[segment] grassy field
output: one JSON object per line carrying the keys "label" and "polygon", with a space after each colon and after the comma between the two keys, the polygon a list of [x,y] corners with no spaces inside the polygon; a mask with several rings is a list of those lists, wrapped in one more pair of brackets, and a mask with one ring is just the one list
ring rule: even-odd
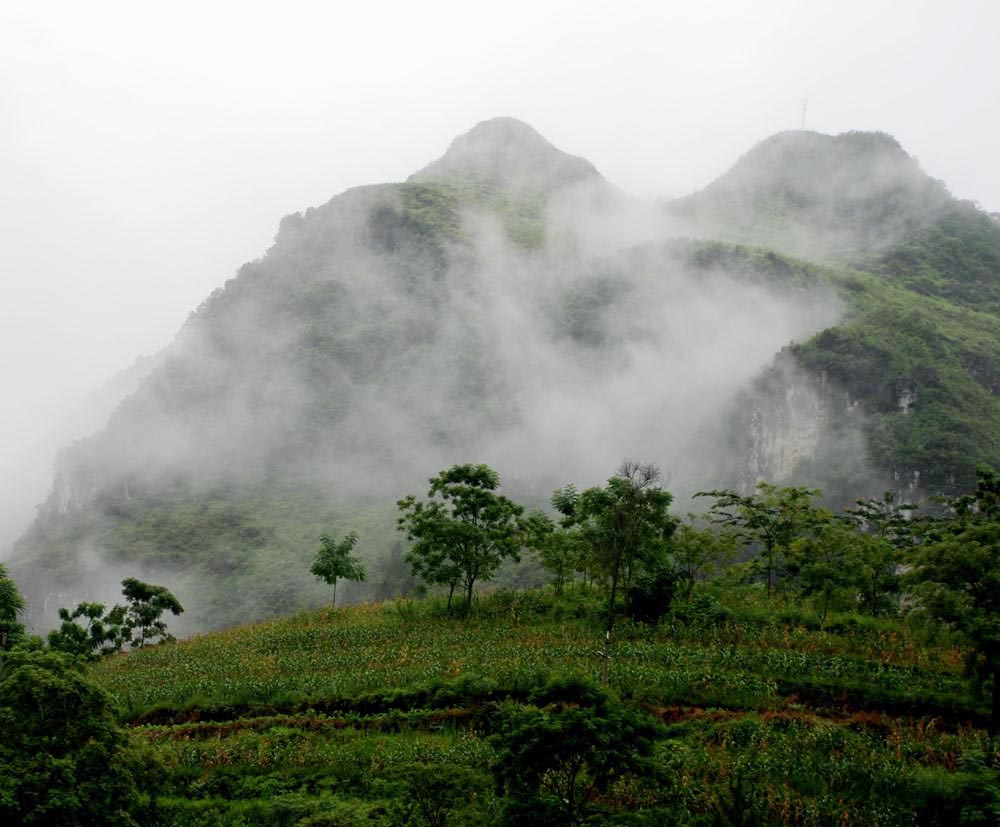
{"label": "grassy field", "polygon": [[[531,705],[539,689],[566,678],[599,679],[601,630],[587,595],[556,601],[544,592],[484,596],[470,618],[447,617],[436,601],[407,601],[312,612],[106,659],[94,667],[94,676],[117,700],[127,721],[163,764],[166,793],[160,804],[167,825],[491,824],[501,811],[490,771],[497,761],[496,725],[504,710]],[[623,704],[657,722],[654,779],[633,788],[622,782],[602,795],[603,824],[990,824],[997,818],[996,746],[985,730],[986,708],[962,675],[963,652],[949,640],[915,623],[844,616],[821,624],[791,607],[769,605],[752,589],[716,599],[705,594],[679,607],[658,627],[620,623],[609,669],[611,690]],[[460,795],[434,819],[413,804],[436,770],[463,783]]]}

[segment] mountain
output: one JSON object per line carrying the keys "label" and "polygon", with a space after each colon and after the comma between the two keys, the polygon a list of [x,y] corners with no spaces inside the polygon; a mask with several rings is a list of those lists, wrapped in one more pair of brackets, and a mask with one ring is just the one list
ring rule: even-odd
{"label": "mountain", "polygon": [[840,261],[887,247],[945,212],[951,200],[943,184],[928,177],[892,137],[884,134],[853,132],[832,136],[807,131],[782,132],[761,142],[711,185],[671,206],[695,218],[713,237],[771,247],[789,253],[815,259]]}
{"label": "mountain", "polygon": [[556,486],[600,482],[625,455],[654,460],[665,468],[678,495],[721,485],[751,486],[758,477],[823,486],[832,502],[897,486],[911,495],[964,489],[978,460],[1000,464],[999,227],[991,216],[954,199],[887,135],[784,133],[760,143],[714,184],[664,207],[631,200],[584,161],[559,151],[526,124],[502,117],[484,122],[453,142],[444,156],[400,183],[355,188],[281,221],[273,246],[205,300],[153,368],[98,432],[61,452],[51,494],[16,547],[11,569],[31,601],[31,623],[46,624],[56,607],[85,598],[114,600],[115,583],[128,574],[169,583],[187,607],[192,627],[215,627],[323,603],[330,596],[307,572],[320,533],[358,530],[370,577],[352,598],[390,596],[400,581],[402,548],[394,530],[394,500],[422,490],[427,477],[455,462],[485,461],[499,468],[513,496],[542,507]]}
{"label": "mountain", "polygon": [[563,152],[552,145],[530,126],[514,118],[502,117],[482,122],[453,141],[444,156],[411,176],[408,183],[423,183],[441,181],[464,181],[475,185],[488,184],[500,190],[513,192],[550,193],[568,185],[595,181],[601,178],[594,166],[584,159]]}
{"label": "mountain", "polygon": [[943,183],[927,176],[894,138],[883,133],[850,132],[834,136],[800,131],[780,133],[761,142],[708,187],[668,206],[672,213],[688,221],[697,235],[768,247],[792,255],[880,273],[922,294],[942,296],[978,310],[1000,311],[1000,221],[971,204],[953,199]]}

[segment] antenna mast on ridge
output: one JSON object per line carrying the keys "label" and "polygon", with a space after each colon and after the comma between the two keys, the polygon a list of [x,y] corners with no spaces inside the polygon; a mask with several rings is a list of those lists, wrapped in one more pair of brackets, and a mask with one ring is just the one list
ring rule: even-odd
{"label": "antenna mast on ridge", "polygon": [[806,97],[801,100],[802,113],[801,118],[801,128],[804,132],[805,128],[806,115],[808,100]]}

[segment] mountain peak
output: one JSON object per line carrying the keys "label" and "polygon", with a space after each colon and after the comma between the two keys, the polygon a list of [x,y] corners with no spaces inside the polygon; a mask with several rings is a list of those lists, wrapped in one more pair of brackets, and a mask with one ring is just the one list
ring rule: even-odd
{"label": "mountain peak", "polygon": [[547,191],[582,181],[600,179],[598,171],[585,159],[567,154],[554,146],[530,125],[513,117],[497,117],[479,123],[469,131],[455,138],[444,155],[410,177],[410,182],[423,182],[435,180],[468,180],[487,181],[509,189],[523,189]]}
{"label": "mountain peak", "polygon": [[926,175],[893,136],[882,132],[852,131],[834,135],[808,131],[786,131],[771,136],[761,141],[740,158],[730,170],[706,188],[706,192],[748,193],[765,191],[786,193],[799,205],[821,202],[891,198],[906,190],[910,208],[937,206],[948,197],[943,185]]}
{"label": "mountain peak", "polygon": [[795,255],[824,259],[853,260],[858,254],[881,249],[935,220],[953,201],[943,184],[927,175],[896,139],[886,133],[854,131],[831,135],[808,131],[786,131],[764,139],[747,152],[728,171],[704,189],[678,201],[673,209],[706,224],[720,238],[773,247]]}
{"label": "mountain peak", "polygon": [[926,177],[894,137],[884,132],[854,131],[831,135],[810,131],[793,130],[778,133],[761,141],[737,161],[733,168],[717,182],[734,183],[764,177],[772,180],[799,177],[858,175],[866,177],[875,171],[880,179]]}

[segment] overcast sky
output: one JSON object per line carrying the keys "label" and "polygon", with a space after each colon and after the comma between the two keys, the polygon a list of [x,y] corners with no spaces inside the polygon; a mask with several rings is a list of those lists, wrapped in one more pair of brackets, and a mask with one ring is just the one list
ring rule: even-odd
{"label": "overcast sky", "polygon": [[887,130],[957,195],[1000,211],[1000,48],[1000,2],[940,2],[755,0],[751,2],[473,2],[210,2],[54,2],[0,2],[0,244],[0,486],[19,469],[24,450],[41,442],[75,401],[119,370],[166,345],[192,309],[241,265],[267,249],[282,215],[316,205],[353,185],[400,180],[443,153],[452,138],[487,117],[509,114],[529,122],[561,149],[590,159],[606,177],[637,196],[682,195],[707,183],[768,134],[799,126],[802,98],[807,98],[806,128],[832,133],[853,129]]}

